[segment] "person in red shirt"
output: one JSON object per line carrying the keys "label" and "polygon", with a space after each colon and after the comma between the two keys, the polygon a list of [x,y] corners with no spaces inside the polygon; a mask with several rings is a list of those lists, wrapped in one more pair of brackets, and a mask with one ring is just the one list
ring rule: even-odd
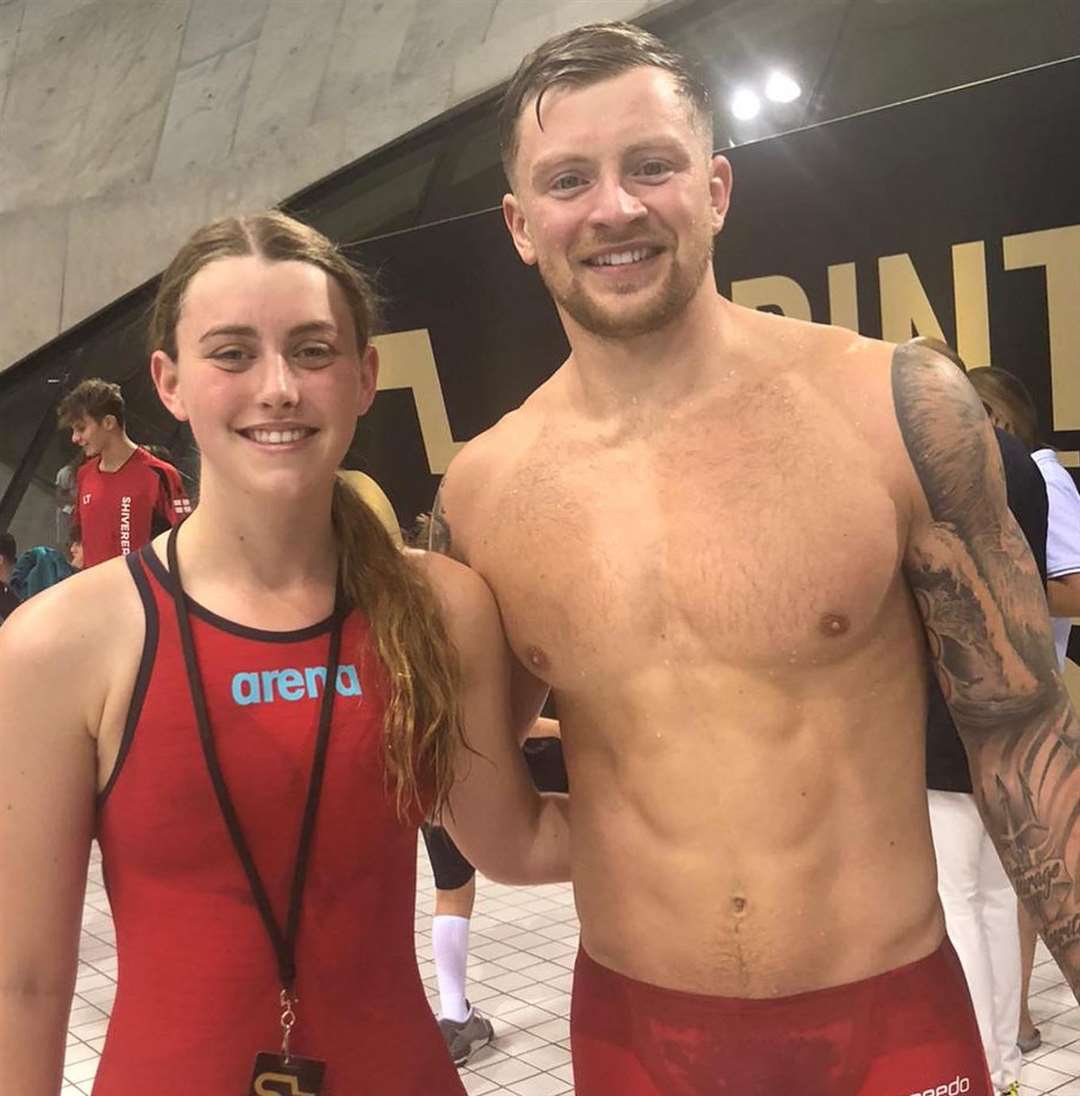
{"label": "person in red shirt", "polygon": [[192,511],[191,505],[176,467],[132,442],[125,429],[125,406],[119,385],[97,378],[85,379],[61,401],[58,411],[60,426],[71,430],[72,442],[81,448],[86,460],[78,469],[71,535],[82,541],[86,568],[137,550]]}

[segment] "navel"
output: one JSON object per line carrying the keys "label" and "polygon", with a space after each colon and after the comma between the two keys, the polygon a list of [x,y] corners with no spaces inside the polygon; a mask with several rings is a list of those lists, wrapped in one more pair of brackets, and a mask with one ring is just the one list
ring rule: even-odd
{"label": "navel", "polygon": [[741,917],[746,913],[748,903],[746,899],[742,897],[737,896],[732,899],[732,910],[735,915]]}
{"label": "navel", "polygon": [[842,614],[827,613],[823,616],[819,625],[820,632],[828,637],[838,637],[847,633],[850,629],[850,621],[848,617]]}

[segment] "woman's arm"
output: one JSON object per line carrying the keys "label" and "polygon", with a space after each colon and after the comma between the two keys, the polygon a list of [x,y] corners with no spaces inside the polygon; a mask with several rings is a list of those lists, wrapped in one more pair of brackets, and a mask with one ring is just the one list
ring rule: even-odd
{"label": "woman's arm", "polygon": [[462,702],[466,736],[471,749],[459,750],[456,781],[442,822],[469,860],[492,880],[513,884],[567,881],[570,874],[568,796],[537,791],[531,780],[511,717],[511,656],[493,596],[483,579],[459,562],[428,554],[423,564],[443,603],[449,632],[460,657],[463,682]]}
{"label": "woman's arm", "polygon": [[0,879],[4,894],[0,903],[0,1060],[5,1090],[25,1096],[55,1096],[60,1091],[68,1019],[74,986],[88,858],[93,829],[96,770],[95,742],[88,731],[85,680],[93,674],[94,645],[72,611],[72,599],[59,586],[22,606],[0,629]]}

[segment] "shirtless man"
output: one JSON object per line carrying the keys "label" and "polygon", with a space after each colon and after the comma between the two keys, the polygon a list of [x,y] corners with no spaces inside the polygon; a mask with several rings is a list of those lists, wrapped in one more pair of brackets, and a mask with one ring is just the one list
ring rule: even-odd
{"label": "shirtless man", "polygon": [[[978,399],[956,367],[923,348],[893,347],[849,332],[738,308],[717,294],[709,261],[731,197],[731,166],[712,151],[707,97],[678,56],[636,27],[607,23],[554,38],[521,64],[504,104],[505,219],[522,261],[540,268],[573,348],[565,364],[520,407],[460,452],[441,486],[433,545],[466,560],[494,589],[515,655],[516,714],[529,721],[550,688],[557,696],[571,787],[574,875],[582,944],[575,975],[572,1034],[578,1096],[686,1096],[710,1093],[890,1096],[991,1091],[962,973],[944,934],[927,816],[923,743],[928,652],[970,754],[980,804],[1007,866],[1075,987],[1080,983],[1080,900],[1072,883],[1077,863],[1080,730],[1056,667],[1044,596],[1029,552],[1007,510],[995,440]],[[778,463],[794,438],[799,459]]]}

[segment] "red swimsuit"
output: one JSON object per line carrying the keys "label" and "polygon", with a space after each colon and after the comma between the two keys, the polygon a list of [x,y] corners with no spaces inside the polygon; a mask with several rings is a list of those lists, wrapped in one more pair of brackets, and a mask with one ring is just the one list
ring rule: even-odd
{"label": "red swimsuit", "polygon": [[[196,730],[168,574],[150,548],[128,560],[146,610],[146,641],[117,767],[99,802],[98,833],[117,933],[118,989],[94,1096],[187,1096],[191,1092],[247,1093],[256,1054],[281,1048],[276,959],[217,804]],[[427,1003],[416,965],[413,934],[418,817],[400,822],[386,789],[382,759],[383,683],[362,615],[353,611],[344,624],[333,723],[297,942],[299,1017],[292,1038],[293,1053],[326,1061],[325,1096],[459,1096],[464,1092]],[[286,634],[255,631],[217,617],[191,603],[190,619],[223,774],[279,923],[283,922],[313,753],[331,621]]]}
{"label": "red swimsuit", "polygon": [[744,1000],[673,991],[631,979],[596,963],[582,950],[578,953],[573,990],[571,1032],[577,1096],[911,1096],[992,1096],[993,1092],[963,971],[947,940],[936,952],[917,962],[859,982],[783,998]]}

